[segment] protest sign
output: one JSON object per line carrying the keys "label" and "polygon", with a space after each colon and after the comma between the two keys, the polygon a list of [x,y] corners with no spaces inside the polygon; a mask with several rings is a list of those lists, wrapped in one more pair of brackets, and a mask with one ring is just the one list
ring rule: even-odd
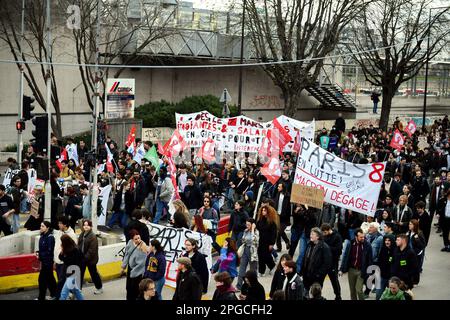
{"label": "protest sign", "polygon": [[425,150],[423,149],[427,148],[431,146],[429,144],[426,136],[419,136],[418,139],[418,148],[421,150]]}
{"label": "protest sign", "polygon": [[178,264],[177,260],[185,251],[185,240],[189,238],[197,239],[198,243],[198,251],[206,256],[206,260],[209,271],[212,266],[211,246],[212,242],[211,237],[205,234],[196,232],[183,228],[176,228],[155,224],[148,224],[150,240],[156,239],[160,242],[164,250],[165,256],[167,263],[165,276],[167,285],[174,288],[176,287],[176,280]]}
{"label": "protest sign", "polygon": [[39,215],[39,201],[33,198],[31,202],[31,204],[30,215],[37,219],[38,219]]}
{"label": "protest sign", "polygon": [[106,223],[107,208],[109,197],[111,190],[112,186],[110,185],[105,186],[107,187],[102,188],[99,194],[99,197],[97,201],[101,201],[102,212],[98,218],[98,225],[105,225]]}
{"label": "protest sign", "polygon": [[9,192],[11,181],[14,176],[20,171],[19,169],[15,169],[13,170],[10,168],[8,168],[5,173],[4,179],[2,184],[5,186],[7,192]]}
{"label": "protest sign", "polygon": [[322,209],[324,200],[324,190],[297,184],[293,184],[291,194],[291,203],[296,203],[305,204],[311,207]]}
{"label": "protest sign", "polygon": [[77,166],[79,165],[79,159],[77,149],[77,145],[73,143],[71,144],[66,146],[68,160],[72,160],[71,159],[75,162],[76,167]]}
{"label": "protest sign", "polygon": [[373,216],[377,207],[377,203],[386,165],[386,162],[381,163],[363,164],[355,164],[341,159],[335,155],[321,148],[317,145],[305,139],[302,139],[301,149],[298,160],[294,181],[294,183],[320,189],[324,191],[324,201],[332,204],[358,212]]}

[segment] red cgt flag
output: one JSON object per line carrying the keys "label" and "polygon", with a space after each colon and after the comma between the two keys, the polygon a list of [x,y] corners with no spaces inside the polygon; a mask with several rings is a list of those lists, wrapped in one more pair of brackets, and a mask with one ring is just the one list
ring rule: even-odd
{"label": "red cgt flag", "polygon": [[274,129],[273,127],[271,139],[272,141],[272,147],[279,150],[282,152],[285,146],[291,141],[291,137],[290,136],[276,118],[274,118],[273,123]]}
{"label": "red cgt flag", "polygon": [[127,138],[126,144],[127,148],[134,144],[135,143],[135,139],[136,133],[135,135],[136,129],[136,128],[134,125],[131,129],[129,134]]}
{"label": "red cgt flag", "polygon": [[261,172],[274,186],[281,176],[281,173],[280,162],[277,154],[275,157],[271,157],[271,159],[265,164],[261,168]]}
{"label": "red cgt flag", "polygon": [[293,151],[298,154],[300,153],[301,145],[301,139],[300,130],[298,130],[296,136],[293,148]]}
{"label": "red cgt flag", "polygon": [[411,136],[416,132],[417,128],[417,127],[414,121],[411,119],[406,128],[404,131],[408,134],[409,137],[413,137]]}
{"label": "red cgt flag", "polygon": [[214,162],[216,158],[215,155],[215,141],[210,138],[208,138],[208,140],[204,142],[204,143],[199,151],[197,156],[208,162]]}
{"label": "red cgt flag", "polygon": [[391,141],[390,146],[395,149],[400,150],[404,145],[405,140],[401,132],[397,129],[394,133]]}
{"label": "red cgt flag", "polygon": [[187,147],[187,143],[185,142],[183,138],[180,134],[178,130],[175,130],[172,136],[167,142],[164,146],[163,149],[165,153],[164,154],[170,157],[174,154],[178,154]]}
{"label": "red cgt flag", "polygon": [[66,149],[62,147],[59,159],[56,162],[56,164],[61,171],[62,167],[61,162],[64,160],[68,160],[68,154]]}

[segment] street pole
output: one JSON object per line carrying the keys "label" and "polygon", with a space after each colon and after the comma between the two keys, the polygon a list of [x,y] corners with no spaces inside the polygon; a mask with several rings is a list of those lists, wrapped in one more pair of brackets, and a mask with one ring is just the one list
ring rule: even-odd
{"label": "street pole", "polygon": [[[21,64],[20,69],[19,88],[19,92],[18,121],[21,121],[23,114],[23,95],[24,91],[23,90],[24,68],[24,64]],[[21,130],[18,130],[17,156],[17,161],[21,167],[22,160],[23,139]],[[21,25],[21,29],[20,52],[20,58],[22,59],[23,55],[22,46],[23,48],[24,30],[24,24],[25,4],[25,0],[22,0],[22,8]]]}
{"label": "street pole", "polygon": [[45,202],[44,221],[51,221],[51,182],[50,184],[51,176],[51,75],[51,65],[50,67],[51,59],[51,35],[50,31],[51,19],[50,9],[51,1],[47,0],[46,9],[46,27],[47,41],[46,48],[47,52],[46,59],[47,60],[46,83],[47,90],[46,103],[48,122],[47,150],[48,168],[48,180],[46,181],[45,194]]}
{"label": "street pole", "polygon": [[243,3],[242,21],[241,32],[241,42],[240,55],[240,59],[239,76],[238,98],[238,115],[241,115],[242,111],[242,96],[243,76],[243,70],[242,63],[243,65],[244,44],[245,20],[246,8],[246,0],[244,0]]}
{"label": "street pole", "polygon": [[427,100],[428,82],[429,62],[429,55],[430,57],[429,49],[430,45],[431,25],[431,12],[432,8],[429,9],[428,29],[427,50],[426,68],[425,73],[425,86],[423,112],[423,118],[422,129],[425,129],[425,122],[426,114]]}
{"label": "street pole", "polygon": [[99,48],[100,26],[100,0],[97,0],[97,16],[96,39],[96,56],[95,77],[96,83],[95,83],[94,106],[94,114],[92,136],[92,141],[91,143],[93,152],[96,156],[94,165],[91,169],[91,175],[92,183],[90,191],[91,197],[91,214],[92,228],[94,233],[97,234],[98,217],[97,216],[97,205],[99,192],[98,185],[97,165],[98,151],[98,143],[97,138],[98,132],[97,128],[99,113],[100,98],[99,87],[100,83],[99,64]]}

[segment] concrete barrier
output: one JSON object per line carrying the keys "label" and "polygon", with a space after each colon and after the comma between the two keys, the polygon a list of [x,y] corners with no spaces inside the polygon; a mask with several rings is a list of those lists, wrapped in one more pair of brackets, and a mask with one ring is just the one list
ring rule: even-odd
{"label": "concrete barrier", "polygon": [[0,238],[0,257],[23,254],[24,250],[24,237],[23,233],[18,233],[6,236]]}

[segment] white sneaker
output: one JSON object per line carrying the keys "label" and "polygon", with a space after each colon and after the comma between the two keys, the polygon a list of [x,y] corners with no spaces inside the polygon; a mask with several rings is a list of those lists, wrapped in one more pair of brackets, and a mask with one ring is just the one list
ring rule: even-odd
{"label": "white sneaker", "polygon": [[93,295],[98,295],[103,293],[103,289],[101,288],[99,289],[95,289],[93,293],[95,294]]}
{"label": "white sneaker", "polygon": [[56,300],[56,297],[47,296],[46,295],[45,300]]}
{"label": "white sneaker", "polygon": [[260,277],[264,277],[264,274],[262,273],[258,273],[259,278]]}
{"label": "white sneaker", "polygon": [[269,269],[269,276],[272,276],[273,274],[273,270],[275,269],[271,269],[270,271]]}

